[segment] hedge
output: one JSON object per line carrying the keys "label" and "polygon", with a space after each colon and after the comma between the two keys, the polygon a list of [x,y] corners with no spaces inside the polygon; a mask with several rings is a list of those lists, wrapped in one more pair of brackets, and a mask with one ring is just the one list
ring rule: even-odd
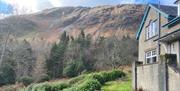
{"label": "hedge", "polygon": [[32,83],[33,82],[33,78],[28,76],[23,76],[25,77],[21,77],[18,81],[20,83],[22,83],[26,86]]}
{"label": "hedge", "polygon": [[106,72],[102,72],[89,74],[82,75],[71,79],[66,83],[57,83],[59,82],[53,83],[48,83],[48,82],[37,84],[33,84],[27,87],[26,89],[20,91],[91,91],[100,90],[101,86],[102,85],[106,82],[109,81],[116,80],[114,79],[120,78],[126,75],[122,72],[117,70],[113,70],[113,71]]}
{"label": "hedge", "polygon": [[66,83],[61,83],[55,82],[57,83],[52,83],[44,82],[46,83],[37,84],[33,84],[29,86],[28,87],[21,90],[19,91],[58,91],[68,87],[70,86]]}
{"label": "hedge", "polygon": [[85,77],[85,78],[80,80],[80,78],[76,78],[75,82],[77,79],[77,83],[82,83],[80,84],[76,84],[70,88],[65,89],[62,91],[91,91],[100,90],[101,86],[102,85],[106,82],[109,81],[114,80],[121,77],[125,76],[125,73],[122,72],[117,70],[113,70],[115,71],[105,72],[93,73],[86,76]]}

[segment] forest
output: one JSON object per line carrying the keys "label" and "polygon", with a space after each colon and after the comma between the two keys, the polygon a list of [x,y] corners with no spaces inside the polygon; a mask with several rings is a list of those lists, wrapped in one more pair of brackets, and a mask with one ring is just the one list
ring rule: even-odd
{"label": "forest", "polygon": [[[40,40],[41,44],[40,43],[36,46],[32,45],[31,41],[25,39],[21,40],[13,38],[6,39],[6,37],[1,37],[0,40],[1,47],[0,52],[1,57],[0,76],[0,86],[23,83],[26,86],[32,83],[38,83],[46,81],[59,79],[64,78],[70,78],[75,77],[79,75],[97,71],[102,71],[115,69],[119,69],[124,70],[125,68],[130,66],[133,61],[137,60],[138,52],[137,45],[138,47],[138,42],[133,38],[128,35],[124,35],[123,37],[113,36],[109,37],[105,37],[101,36],[95,39],[92,38],[93,35],[85,34],[83,30],[81,30],[80,34],[76,37],[69,36],[67,32],[63,32],[59,37],[59,41],[52,44],[47,43],[43,41],[43,39]],[[7,41],[7,43],[3,42]]]}

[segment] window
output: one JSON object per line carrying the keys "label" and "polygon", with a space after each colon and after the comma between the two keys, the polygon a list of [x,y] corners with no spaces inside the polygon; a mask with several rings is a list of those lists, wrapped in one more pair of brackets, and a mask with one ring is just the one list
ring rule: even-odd
{"label": "window", "polygon": [[148,64],[149,63],[153,63],[157,62],[157,53],[155,48],[154,50],[153,50],[146,52],[146,63]]}
{"label": "window", "polygon": [[153,32],[152,36],[154,36],[158,34],[158,33],[157,29],[158,31],[157,26],[157,22],[155,20],[152,24],[152,34]]}
{"label": "window", "polygon": [[173,42],[171,45],[171,53],[175,53],[175,44]]}
{"label": "window", "polygon": [[151,38],[157,35],[158,33],[157,25],[157,21],[153,21],[152,23],[152,20],[146,28],[146,40]]}
{"label": "window", "polygon": [[170,54],[176,54],[176,44],[174,43],[170,43],[169,45],[168,43],[167,49],[167,53]]}
{"label": "window", "polygon": [[180,4],[178,4],[178,16],[180,16]]}

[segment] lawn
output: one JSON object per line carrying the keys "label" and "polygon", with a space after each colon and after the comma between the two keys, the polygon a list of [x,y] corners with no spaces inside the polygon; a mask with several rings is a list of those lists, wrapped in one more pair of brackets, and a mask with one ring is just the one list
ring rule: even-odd
{"label": "lawn", "polygon": [[102,91],[132,91],[132,86],[131,88],[132,84],[132,80],[130,74],[126,77],[126,78],[118,80],[105,83],[105,84],[102,88],[101,87]]}

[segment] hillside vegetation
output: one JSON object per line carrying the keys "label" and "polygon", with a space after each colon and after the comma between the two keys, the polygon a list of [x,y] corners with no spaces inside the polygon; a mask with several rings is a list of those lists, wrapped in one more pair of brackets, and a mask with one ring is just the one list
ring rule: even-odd
{"label": "hillside vegetation", "polygon": [[[89,72],[100,70],[105,70],[119,68],[123,69],[123,68],[132,64],[130,63],[137,59],[137,44],[136,40],[132,39],[128,36],[124,36],[122,39],[115,36],[109,37],[111,38],[106,38],[102,37],[94,42],[91,41],[91,36],[89,35],[85,35],[83,31],[81,31],[78,38],[72,38],[74,37],[69,38],[69,36],[64,32],[60,39],[60,42],[54,44],[51,49],[48,55],[48,56],[35,56],[35,51],[32,50],[31,46],[26,40],[21,44],[16,47],[18,48],[13,49],[9,48],[10,51],[6,51],[7,55],[4,57],[3,64],[2,68],[0,69],[1,73],[0,76],[3,78],[0,78],[1,85],[12,84],[16,82],[21,83],[25,85],[27,85],[33,82],[41,82],[53,79],[55,79],[67,77],[74,77],[84,73]],[[35,57],[38,57],[37,61],[35,61]]]}
{"label": "hillside vegetation", "polygon": [[[99,71],[103,70],[107,70],[118,69],[124,70],[125,67],[130,66],[133,61],[137,60],[138,50],[137,48],[138,44],[134,38],[134,34],[136,31],[139,23],[143,14],[144,7],[141,5],[119,5],[115,6],[100,6],[91,8],[87,7],[63,7],[50,9],[39,12],[34,14],[17,16],[13,16],[0,20],[0,63],[2,63],[0,67],[0,86],[3,86],[16,84],[21,87],[28,86],[31,84],[35,84],[58,79],[70,78],[78,76],[86,73]],[[83,80],[82,85],[76,86],[82,88],[89,85],[89,80]],[[96,84],[95,87],[99,87],[103,84],[101,81],[99,85],[99,80],[90,80],[90,82]],[[71,86],[69,88],[69,84],[64,84],[62,87],[60,84],[60,88],[68,87],[69,89],[75,89]]]}
{"label": "hillside vegetation", "polygon": [[125,73],[124,73],[120,71],[115,70],[113,71],[107,72],[103,72],[87,74],[81,75],[77,77],[71,79],[64,82],[54,82],[50,83],[46,82],[45,83],[33,84],[29,86],[26,88],[19,90],[20,91],[61,91],[59,90],[64,91],[91,91],[100,90],[102,85],[106,82],[115,80],[119,78],[121,78],[125,76]]}
{"label": "hillside vegetation", "polygon": [[127,76],[122,79],[113,81],[110,81],[104,84],[101,89],[103,91],[133,91],[132,88],[132,79],[131,74],[127,73],[129,74],[125,75]]}

